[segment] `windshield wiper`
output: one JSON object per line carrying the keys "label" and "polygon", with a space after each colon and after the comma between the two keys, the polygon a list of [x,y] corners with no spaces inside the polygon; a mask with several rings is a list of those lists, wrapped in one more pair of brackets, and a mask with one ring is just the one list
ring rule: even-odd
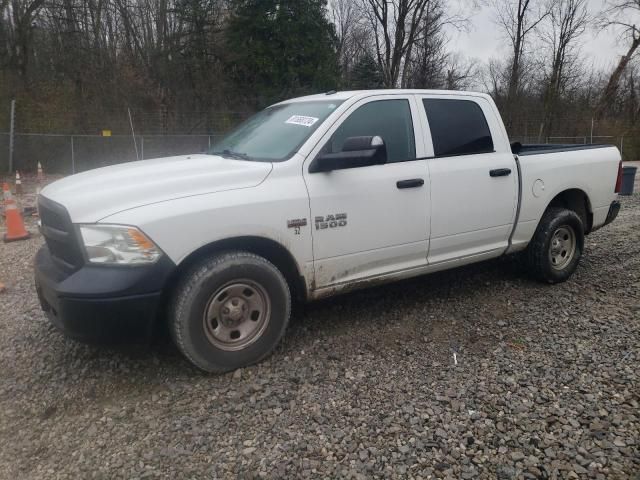
{"label": "windshield wiper", "polygon": [[221,151],[222,152],[216,151],[212,152],[212,154],[217,154],[237,159],[248,160],[250,161],[254,159],[245,153],[237,152],[227,149],[225,149]]}

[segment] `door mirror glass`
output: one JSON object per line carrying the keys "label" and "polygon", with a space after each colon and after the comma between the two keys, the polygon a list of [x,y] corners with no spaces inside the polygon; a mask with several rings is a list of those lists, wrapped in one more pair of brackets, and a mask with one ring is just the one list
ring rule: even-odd
{"label": "door mirror glass", "polygon": [[387,160],[387,155],[386,146],[383,139],[379,136],[359,136],[346,138],[342,147],[342,151],[335,153],[322,153],[316,157],[309,167],[309,173],[328,172],[334,170],[364,167],[368,166],[385,164]]}

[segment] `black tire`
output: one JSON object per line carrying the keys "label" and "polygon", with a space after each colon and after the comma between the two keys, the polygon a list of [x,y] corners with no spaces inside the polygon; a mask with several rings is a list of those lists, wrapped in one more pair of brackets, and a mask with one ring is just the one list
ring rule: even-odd
{"label": "black tire", "polygon": [[[187,359],[197,367],[207,372],[222,373],[259,362],[271,353],[283,337],[290,318],[291,308],[291,294],[286,280],[280,271],[266,259],[252,253],[241,251],[235,251],[216,254],[201,261],[185,272],[175,289],[169,316],[170,329],[174,342]],[[221,305],[232,300],[230,295],[226,301],[225,288],[233,288],[238,283],[242,285],[249,283],[257,288],[259,298],[268,297],[269,306],[260,322],[267,322],[252,336],[251,343],[238,349],[230,351],[228,345],[218,345],[213,342],[222,342],[208,322],[213,322],[218,329],[218,320],[208,318],[213,304]],[[243,322],[253,320],[245,315]],[[214,294],[223,298],[214,298]]]}
{"label": "black tire", "polygon": [[[529,273],[538,280],[551,284],[565,281],[573,274],[577,267],[583,251],[584,243],[584,228],[581,219],[574,211],[562,208],[550,207],[543,215],[535,233],[524,254],[524,262]],[[575,242],[575,249],[570,259],[554,265],[552,258],[552,243],[555,234],[562,233],[565,228],[569,237],[573,231]]]}

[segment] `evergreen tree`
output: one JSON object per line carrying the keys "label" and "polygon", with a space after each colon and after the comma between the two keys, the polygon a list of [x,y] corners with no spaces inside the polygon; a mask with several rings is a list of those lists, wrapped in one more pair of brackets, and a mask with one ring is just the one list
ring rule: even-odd
{"label": "evergreen tree", "polygon": [[376,60],[369,54],[364,54],[358,59],[353,68],[351,75],[350,87],[356,89],[370,89],[383,88],[383,78]]}
{"label": "evergreen tree", "polygon": [[235,11],[229,22],[226,35],[229,68],[242,94],[252,97],[258,107],[291,96],[329,90],[336,87],[338,78],[335,29],[325,16],[326,0],[238,0],[235,4]]}

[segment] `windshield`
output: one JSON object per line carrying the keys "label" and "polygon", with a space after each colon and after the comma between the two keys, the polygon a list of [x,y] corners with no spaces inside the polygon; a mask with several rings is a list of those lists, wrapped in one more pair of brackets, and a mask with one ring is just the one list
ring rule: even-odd
{"label": "windshield", "polygon": [[341,101],[315,101],[288,103],[272,106],[254,115],[227,135],[210,149],[209,153],[234,158],[258,161],[282,161],[290,158],[328,116],[340,105]]}

